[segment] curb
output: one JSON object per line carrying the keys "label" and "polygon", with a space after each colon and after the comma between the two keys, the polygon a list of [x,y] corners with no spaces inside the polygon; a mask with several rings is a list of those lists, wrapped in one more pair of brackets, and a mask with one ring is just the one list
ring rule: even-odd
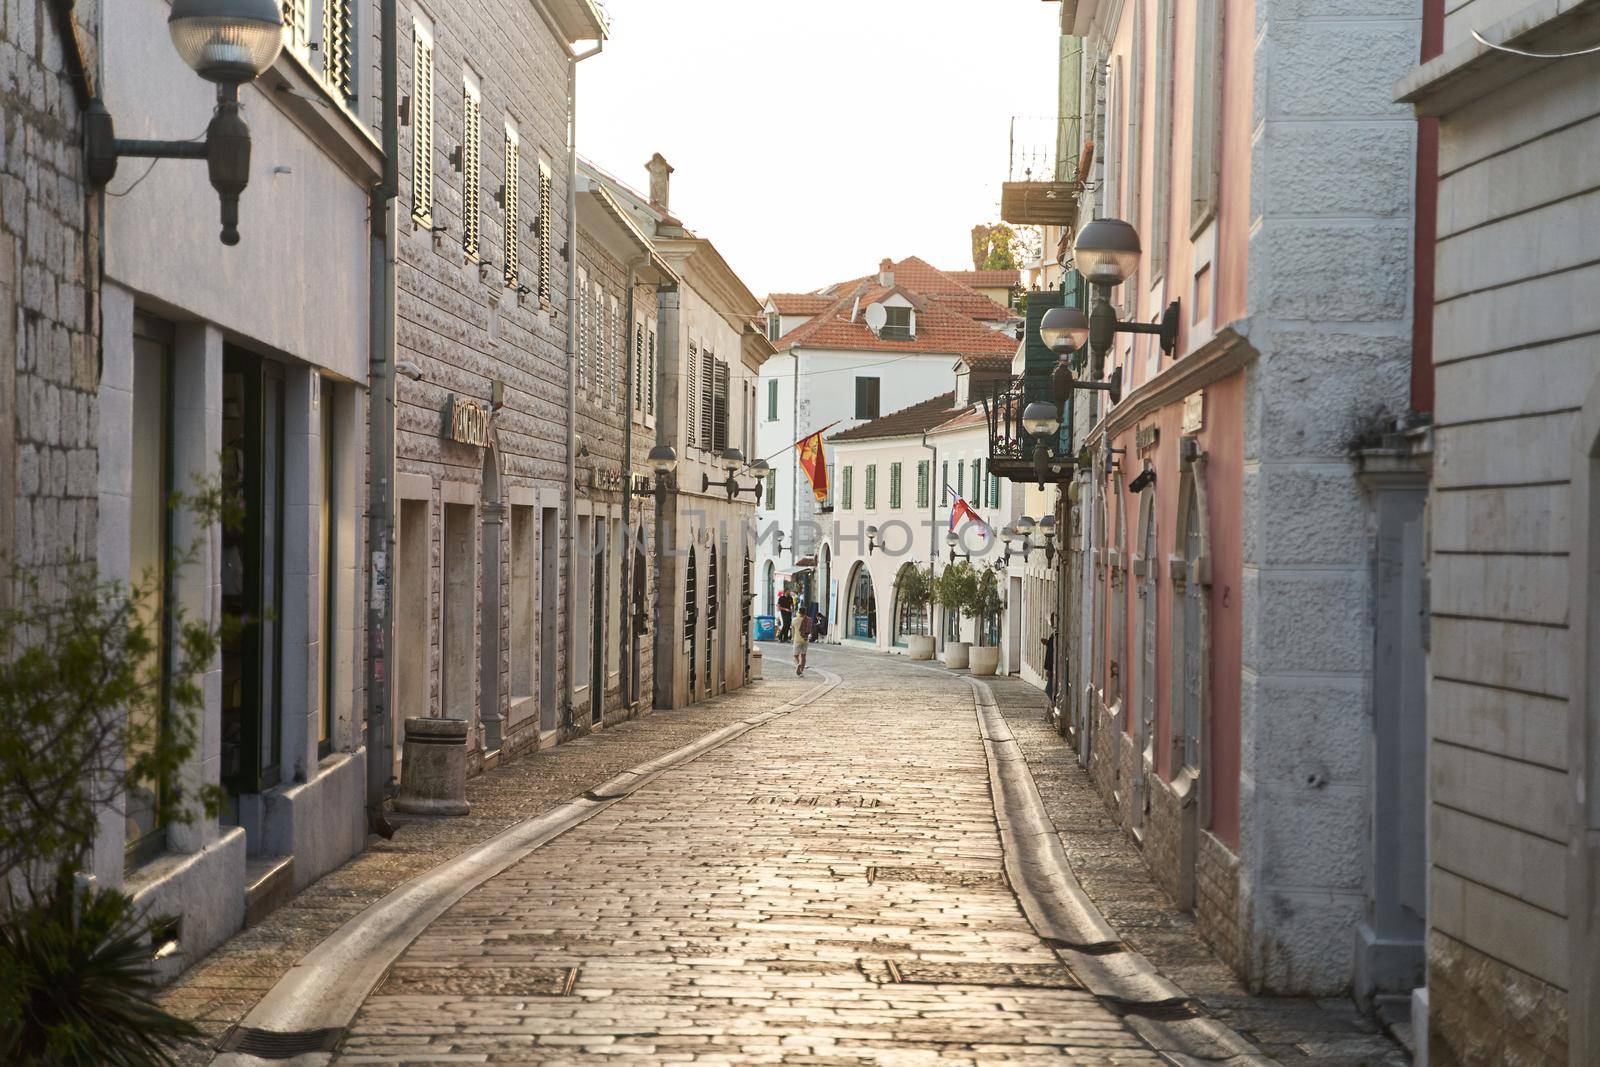
{"label": "curb", "polygon": [[[465,895],[556,838],[630,795],[667,771],[680,767],[768,722],[813,703],[842,683],[839,674],[813,667],[825,680],[795,699],[713,731],[669,753],[625,771],[572,800],[508,828],[437,867],[395,888],[314,947],[268,991],[234,1029],[264,1032],[268,1039],[342,1034],[396,960],[429,925]],[[267,1058],[240,1052],[220,1052],[209,1062],[216,1067],[265,1067],[288,1064],[298,1067],[319,1067],[332,1061],[332,1051],[310,1051],[288,1058]]]}
{"label": "curb", "polygon": [[1200,1011],[1185,991],[1159,973],[1142,954],[1128,947],[1077,881],[1054,824],[1045,808],[1032,774],[986,681],[927,666],[926,669],[962,679],[973,689],[976,719],[988,762],[993,802],[1004,853],[1004,868],[1027,920],[1089,992],[1114,1007],[1124,1022],[1168,1062],[1183,1067],[1224,1064],[1228,1067],[1266,1067],[1277,1063],[1228,1026]]}

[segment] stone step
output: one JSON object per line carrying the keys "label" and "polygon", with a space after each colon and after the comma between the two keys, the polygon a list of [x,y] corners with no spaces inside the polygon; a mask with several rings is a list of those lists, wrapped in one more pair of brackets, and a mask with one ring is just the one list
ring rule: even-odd
{"label": "stone step", "polygon": [[294,894],[294,860],[292,856],[264,856],[247,859],[244,927],[248,928],[256,925],[279,907],[290,900]]}

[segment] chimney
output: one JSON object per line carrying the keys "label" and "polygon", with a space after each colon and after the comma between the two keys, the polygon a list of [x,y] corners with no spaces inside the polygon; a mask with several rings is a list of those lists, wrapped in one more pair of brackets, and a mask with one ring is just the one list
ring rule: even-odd
{"label": "chimney", "polygon": [[649,174],[649,196],[651,205],[665,213],[669,213],[670,177],[674,169],[659,152],[654,154],[645,166]]}
{"label": "chimney", "polygon": [[884,287],[892,287],[894,283],[893,261],[886,257],[880,263],[879,284]]}

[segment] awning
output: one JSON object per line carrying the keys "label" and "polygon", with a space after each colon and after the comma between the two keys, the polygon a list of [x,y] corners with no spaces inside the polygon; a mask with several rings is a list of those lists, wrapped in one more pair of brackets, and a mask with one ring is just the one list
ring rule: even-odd
{"label": "awning", "polygon": [[797,566],[777,570],[775,573],[776,578],[781,581],[785,581],[803,574],[807,574],[811,572],[813,568],[808,566]]}
{"label": "awning", "polygon": [[817,558],[813,555],[808,556],[804,556],[794,561],[794,565],[796,569],[806,569],[815,567],[817,563]]}

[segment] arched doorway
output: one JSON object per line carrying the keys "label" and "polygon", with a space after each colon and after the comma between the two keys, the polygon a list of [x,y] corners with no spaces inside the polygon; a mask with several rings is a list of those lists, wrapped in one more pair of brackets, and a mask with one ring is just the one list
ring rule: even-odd
{"label": "arched doorway", "polygon": [[776,616],[776,569],[773,560],[768,560],[764,567],[763,594],[763,615]]}
{"label": "arched doorway", "polygon": [[907,647],[909,636],[925,636],[929,630],[926,606],[913,608],[908,604],[904,593],[908,582],[920,579],[916,563],[905,563],[897,574],[894,588],[893,627],[890,643],[896,647]]}
{"label": "arched doorway", "polygon": [[641,546],[635,543],[632,567],[632,601],[631,610],[629,664],[630,703],[638,702],[642,692],[641,676],[642,660],[641,637],[648,632],[649,620],[648,612],[646,558]]}
{"label": "arched doorway", "polygon": [[704,648],[705,654],[705,683],[708,693],[716,693],[719,678],[717,648],[720,593],[717,549],[714,544],[709,551],[706,584],[707,612]]}
{"label": "arched doorway", "polygon": [[684,651],[688,658],[688,702],[694,702],[697,694],[696,656],[698,635],[697,572],[696,550],[690,547],[686,567],[685,590]]}
{"label": "arched doorway", "polygon": [[1138,683],[1138,714],[1135,721],[1136,761],[1136,792],[1132,809],[1132,818],[1135,829],[1142,828],[1149,809],[1150,778],[1154,775],[1154,754],[1157,700],[1156,694],[1157,622],[1158,615],[1156,554],[1157,547],[1155,484],[1151,481],[1139,495],[1138,548],[1132,562],[1136,588],[1138,613],[1136,624],[1139,638]]}
{"label": "arched doorway", "polygon": [[1169,700],[1172,784],[1180,805],[1177,905],[1192,910],[1195,905],[1199,830],[1210,822],[1207,774],[1210,637],[1209,602],[1210,581],[1209,538],[1203,479],[1203,457],[1187,463],[1179,488],[1176,537],[1181,563],[1172,569],[1172,640]]}
{"label": "arched doorway", "polygon": [[875,591],[870,571],[862,562],[857,562],[852,570],[845,597],[846,604],[845,619],[847,627],[845,637],[858,640],[877,640],[877,609]]}

